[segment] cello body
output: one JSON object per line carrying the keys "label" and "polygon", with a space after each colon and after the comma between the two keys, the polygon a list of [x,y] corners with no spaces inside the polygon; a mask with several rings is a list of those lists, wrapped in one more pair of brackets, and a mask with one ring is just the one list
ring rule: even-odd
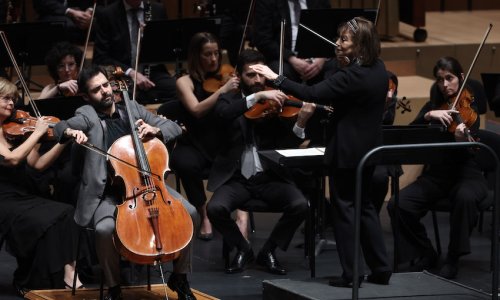
{"label": "cello body", "polygon": [[[172,260],[179,256],[179,251],[189,243],[193,235],[193,224],[190,216],[180,200],[171,196],[167,190],[163,178],[168,169],[168,152],[164,144],[159,139],[155,138],[142,142],[146,158],[151,165],[150,172],[159,176],[145,174],[135,169],[112,160],[110,162],[115,172],[116,178],[123,183],[123,203],[117,206],[116,227],[114,242],[121,255],[132,262],[140,264],[152,264],[158,262],[164,262]],[[129,135],[120,138],[113,143],[108,152],[119,157],[131,164],[138,166],[142,165],[141,158],[136,155],[133,138]]]}

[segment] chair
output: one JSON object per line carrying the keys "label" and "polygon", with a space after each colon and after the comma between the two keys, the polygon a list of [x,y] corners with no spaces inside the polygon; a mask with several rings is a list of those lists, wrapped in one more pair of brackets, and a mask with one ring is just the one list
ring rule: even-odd
{"label": "chair", "polygon": [[[490,211],[494,202],[494,190],[495,186],[494,177],[490,173],[494,171],[494,170],[489,169],[489,163],[484,156],[477,155],[478,162],[485,172],[485,176],[488,182],[489,190],[487,196],[478,203],[478,209],[480,213],[478,223],[478,229],[480,233],[482,230],[483,211]],[[431,209],[433,225],[435,237],[436,249],[439,255],[441,255],[442,251],[440,240],[439,228],[438,225],[436,212],[449,212],[451,208],[447,200],[448,199],[441,199],[434,204],[434,205]],[[492,148],[492,149],[500,158],[500,135],[490,131],[480,129],[478,133],[479,141]]]}

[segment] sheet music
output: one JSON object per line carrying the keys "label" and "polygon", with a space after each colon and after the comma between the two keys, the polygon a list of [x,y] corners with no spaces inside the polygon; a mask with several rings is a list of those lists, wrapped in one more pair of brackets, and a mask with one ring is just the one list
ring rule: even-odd
{"label": "sheet music", "polygon": [[285,157],[289,157],[308,156],[320,156],[324,155],[325,149],[324,147],[312,147],[314,148],[296,149],[287,149],[277,150],[275,151]]}

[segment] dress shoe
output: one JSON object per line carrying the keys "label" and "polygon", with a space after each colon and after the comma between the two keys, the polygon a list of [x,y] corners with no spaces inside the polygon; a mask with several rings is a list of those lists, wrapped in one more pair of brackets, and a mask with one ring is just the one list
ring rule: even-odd
{"label": "dress shoe", "polygon": [[212,234],[214,233],[203,233],[199,232],[197,236],[197,238],[204,241],[208,241],[212,240],[214,235]]}
{"label": "dress shoe", "polygon": [[449,279],[453,279],[457,277],[458,271],[458,258],[453,258],[447,257],[438,275],[444,278]]}
{"label": "dress shoe", "polygon": [[260,251],[257,257],[257,263],[262,266],[265,266],[270,273],[280,275],[286,275],[287,273],[286,269],[285,268],[281,266],[275,255],[272,251],[268,251],[264,252]]}
{"label": "dress shoe", "polygon": [[389,283],[390,278],[392,274],[392,272],[390,271],[384,271],[382,272],[375,272],[371,274],[367,277],[367,280],[368,282],[382,285],[388,285]]}
{"label": "dress shoe", "polygon": [[192,292],[188,283],[186,274],[184,274],[172,273],[168,280],[167,285],[171,290],[177,292],[177,299],[180,300],[196,300],[196,298]]}
{"label": "dress shoe", "polygon": [[119,285],[109,288],[108,293],[108,295],[103,299],[108,300],[123,300],[123,297],[120,285]]}
{"label": "dress shoe", "polygon": [[253,261],[254,259],[254,255],[253,251],[250,247],[248,250],[238,250],[230,265],[225,269],[226,273],[230,274],[242,272],[243,271],[246,264]]}
{"label": "dress shoe", "polygon": [[[344,287],[351,288],[353,287],[353,283],[352,280],[348,280],[346,279],[342,276],[336,276],[329,280],[329,285],[336,287]],[[361,287],[361,284],[363,280],[363,277],[359,277],[358,286],[359,287]]]}
{"label": "dress shoe", "polygon": [[428,270],[434,268],[436,265],[438,260],[438,256],[436,252],[433,249],[429,251],[424,255],[418,258],[412,266],[410,266],[410,271],[413,272],[420,272],[424,270]]}

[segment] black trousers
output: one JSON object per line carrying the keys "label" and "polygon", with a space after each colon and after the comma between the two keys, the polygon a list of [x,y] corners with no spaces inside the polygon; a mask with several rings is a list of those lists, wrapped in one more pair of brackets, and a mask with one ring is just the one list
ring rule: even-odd
{"label": "black trousers", "polygon": [[[353,276],[354,252],[354,221],[355,211],[354,207],[355,193],[355,181],[356,169],[333,169],[330,173],[330,190],[333,196],[334,214],[334,229],[337,249],[343,271],[342,275],[346,280],[351,281]],[[373,168],[367,168],[363,175],[361,218],[360,222],[361,226],[361,246],[365,261],[372,272],[381,272],[390,270],[389,262],[383,238],[378,214],[369,195],[370,181],[373,175]],[[359,274],[364,274],[361,268]]]}
{"label": "black trousers", "polygon": [[478,215],[478,203],[486,197],[488,192],[487,183],[483,175],[478,171],[470,170],[467,175],[458,177],[453,174],[444,174],[436,176],[436,174],[424,174],[411,184],[400,191],[399,212],[399,219],[394,219],[394,198],[388,204],[388,211],[391,217],[391,223],[398,222],[399,228],[399,253],[398,262],[403,263],[427,254],[434,249],[427,235],[425,227],[420,221],[427,213],[432,205],[439,201],[446,201],[450,209],[450,226],[448,254],[456,257],[470,253],[470,234],[477,221]]}
{"label": "black trousers", "polygon": [[231,212],[235,210],[251,199],[257,198],[264,201],[274,208],[280,208],[283,212],[283,214],[274,227],[268,239],[273,242],[281,249],[286,251],[292,239],[295,232],[307,215],[308,208],[308,204],[306,199],[297,187],[291,183],[285,182],[266,173],[260,173],[247,180],[242,176],[238,174],[216,190],[213,195],[207,206],[207,214],[212,224],[223,236],[231,247],[236,247],[241,250],[247,243],[231,216]]}

